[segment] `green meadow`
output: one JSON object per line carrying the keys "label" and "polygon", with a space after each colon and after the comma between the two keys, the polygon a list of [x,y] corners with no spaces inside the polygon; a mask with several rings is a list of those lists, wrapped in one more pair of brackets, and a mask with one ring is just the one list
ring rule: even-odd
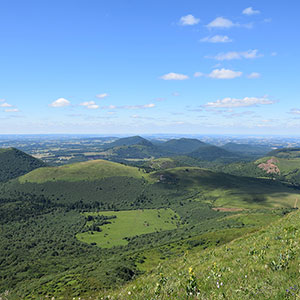
{"label": "green meadow", "polygon": [[70,182],[86,180],[90,181],[97,180],[109,177],[119,176],[123,176],[141,179],[147,177],[146,173],[137,168],[132,167],[108,161],[102,160],[94,160],[90,161],[65,165],[57,167],[50,167],[40,168],[33,171],[19,178],[19,183],[43,183],[51,181],[65,181]]}
{"label": "green meadow", "polygon": [[[95,213],[87,212],[83,214],[86,216],[92,215],[113,216],[117,217],[109,220],[110,224],[101,225],[101,232],[93,231],[89,231],[77,234],[77,238],[81,241],[87,243],[95,243],[102,248],[110,248],[114,246],[118,246],[127,245],[128,243],[125,238],[145,234],[167,230],[176,229],[179,217],[172,209],[146,209],[144,210],[118,211],[106,211]],[[87,226],[91,226],[93,221],[87,222]]]}

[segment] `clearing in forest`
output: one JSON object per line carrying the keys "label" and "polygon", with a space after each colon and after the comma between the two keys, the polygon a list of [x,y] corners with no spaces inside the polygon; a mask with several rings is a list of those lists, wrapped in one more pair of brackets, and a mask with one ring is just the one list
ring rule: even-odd
{"label": "clearing in forest", "polygon": [[[140,210],[118,211],[106,211],[95,213],[87,212],[83,214],[87,217],[90,216],[116,216],[116,217],[108,220],[109,224],[102,225],[100,228],[102,232],[93,231],[89,231],[77,234],[77,238],[81,241],[87,243],[95,243],[102,248],[110,248],[114,246],[120,246],[127,245],[128,241],[124,238],[166,230],[171,230],[177,228],[180,218],[173,210],[168,208],[169,209],[148,209]],[[94,221],[88,221],[87,226],[92,226]]]}

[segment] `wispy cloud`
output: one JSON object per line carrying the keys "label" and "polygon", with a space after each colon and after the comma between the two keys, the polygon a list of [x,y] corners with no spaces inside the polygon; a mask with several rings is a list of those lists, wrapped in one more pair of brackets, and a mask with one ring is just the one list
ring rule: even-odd
{"label": "wispy cloud", "polygon": [[52,107],[56,107],[54,108],[61,107],[65,107],[70,105],[71,104],[70,101],[64,98],[59,98],[53,102],[48,106]]}
{"label": "wispy cloud", "polygon": [[[0,103],[0,107],[12,107],[12,105],[6,102],[2,103]],[[1,102],[2,102],[2,101],[1,100]]]}
{"label": "wispy cloud", "polygon": [[291,114],[300,115],[300,109],[296,108],[294,108],[290,110],[289,113]]}
{"label": "wispy cloud", "polygon": [[203,38],[200,40],[201,42],[216,43],[225,43],[232,42],[232,38],[231,40],[227,35],[217,35],[210,37],[210,36]]}
{"label": "wispy cloud", "polygon": [[259,10],[255,10],[251,7],[247,7],[249,8],[245,8],[242,12],[242,14],[247,15],[251,15],[260,14],[260,11]]}
{"label": "wispy cloud", "polygon": [[250,73],[247,77],[250,79],[256,79],[261,77],[261,74],[257,72],[254,72]]}
{"label": "wispy cloud", "polygon": [[88,109],[97,109],[99,108],[99,104],[98,106],[94,101],[86,101],[88,102],[84,102],[79,105],[86,107]]}
{"label": "wispy cloud", "polygon": [[168,73],[160,77],[161,79],[166,80],[185,80],[189,78],[187,75],[176,73],[170,72],[172,73]]}
{"label": "wispy cloud", "polygon": [[215,56],[211,57],[210,56],[206,56],[206,58],[212,58],[221,61],[227,60],[242,59],[253,59],[258,58],[264,56],[261,54],[259,54],[257,49],[253,49],[255,50],[250,50],[241,52],[237,52],[235,51],[224,53],[220,53]]}
{"label": "wispy cloud", "polygon": [[208,76],[211,78],[218,79],[233,79],[241,76],[242,74],[242,72],[238,71],[234,71],[229,69],[225,69],[224,68],[220,69],[216,69],[211,72]]}
{"label": "wispy cloud", "polygon": [[271,100],[266,97],[259,97],[261,98],[253,97],[246,97],[242,99],[228,97],[214,102],[209,102],[205,105],[203,106],[210,108],[231,108],[248,107],[262,105],[268,105],[276,103],[275,101]]}
{"label": "wispy cloud", "polygon": [[152,117],[142,116],[138,115],[134,114],[136,115],[131,115],[131,118],[135,119],[148,120],[156,120],[156,118]]}
{"label": "wispy cloud", "polygon": [[195,72],[194,75],[194,77],[201,77],[205,75],[204,73],[200,72]]}
{"label": "wispy cloud", "polygon": [[5,112],[19,112],[19,109],[17,108],[13,108],[9,109],[5,109]]}
{"label": "wispy cloud", "polygon": [[148,103],[150,104],[138,105],[131,105],[117,106],[113,105],[105,106],[101,107],[104,109],[114,109],[112,110],[119,109],[123,109],[134,110],[141,109],[154,108],[156,105],[153,103]]}
{"label": "wispy cloud", "polygon": [[217,18],[210,22],[207,26],[209,28],[229,28],[239,25],[232,22],[232,21],[223,17],[217,17]]}
{"label": "wispy cloud", "polygon": [[105,98],[109,96],[107,93],[103,93],[101,94],[97,94],[96,97],[100,99],[101,99]]}
{"label": "wispy cloud", "polygon": [[195,17],[191,14],[187,14],[189,15],[183,16],[181,17],[179,21],[179,25],[184,26],[190,26],[198,24],[200,21],[200,19]]}

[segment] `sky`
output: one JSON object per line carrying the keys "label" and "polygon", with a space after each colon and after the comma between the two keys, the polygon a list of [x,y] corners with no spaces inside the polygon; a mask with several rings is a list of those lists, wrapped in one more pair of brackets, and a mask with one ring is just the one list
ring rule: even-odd
{"label": "sky", "polygon": [[144,134],[167,133],[190,134],[271,134],[298,135],[300,131],[300,48],[299,19],[300,1],[242,0],[163,0],[37,0],[0,0],[0,134],[48,134],[59,133],[102,134]]}

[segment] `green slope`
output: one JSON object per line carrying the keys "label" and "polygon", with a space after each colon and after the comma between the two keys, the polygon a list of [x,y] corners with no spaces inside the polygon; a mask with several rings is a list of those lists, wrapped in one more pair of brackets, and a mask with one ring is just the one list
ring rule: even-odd
{"label": "green slope", "polygon": [[31,171],[37,168],[44,167],[45,163],[17,149],[13,148],[0,149],[0,182],[4,182],[14,178],[18,177]]}
{"label": "green slope", "polygon": [[298,196],[299,192],[280,183],[267,179],[260,179],[234,176],[229,174],[222,173],[218,173],[196,167],[181,167],[171,169],[158,171],[150,175],[154,178],[167,189],[174,189],[193,193],[193,199],[203,202],[203,201],[215,206],[230,207],[293,207]]}
{"label": "green slope", "polygon": [[299,192],[273,180],[241,177],[211,171],[197,167],[178,167],[170,169],[164,169],[150,173],[146,173],[141,169],[103,160],[91,161],[56,167],[49,167],[37,169],[1,187],[0,194],[4,197],[15,197],[20,194],[29,194],[44,195],[53,201],[71,204],[81,203],[89,205],[101,202],[103,207],[107,209],[111,205],[119,209],[128,209],[131,205],[147,208],[152,208],[156,205],[169,205],[166,203],[176,203],[180,201],[180,197],[184,196],[196,201],[214,206],[229,207],[293,207]]}
{"label": "green slope", "polygon": [[118,177],[122,176],[136,178],[141,179],[148,176],[143,172],[136,168],[116,163],[103,160],[95,160],[56,167],[49,167],[35,170],[19,178],[19,183],[42,183],[54,181],[66,181],[68,182],[85,181],[85,180],[90,181],[102,179],[104,178],[118,176]]}
{"label": "green slope", "polygon": [[214,250],[200,251],[193,251],[179,258],[174,259],[159,266],[150,274],[141,277],[124,287],[115,291],[106,292],[99,295],[99,299],[109,295],[111,299],[233,299],[296,299],[300,297],[299,275],[300,253],[300,212],[297,211],[256,233],[235,240]]}

